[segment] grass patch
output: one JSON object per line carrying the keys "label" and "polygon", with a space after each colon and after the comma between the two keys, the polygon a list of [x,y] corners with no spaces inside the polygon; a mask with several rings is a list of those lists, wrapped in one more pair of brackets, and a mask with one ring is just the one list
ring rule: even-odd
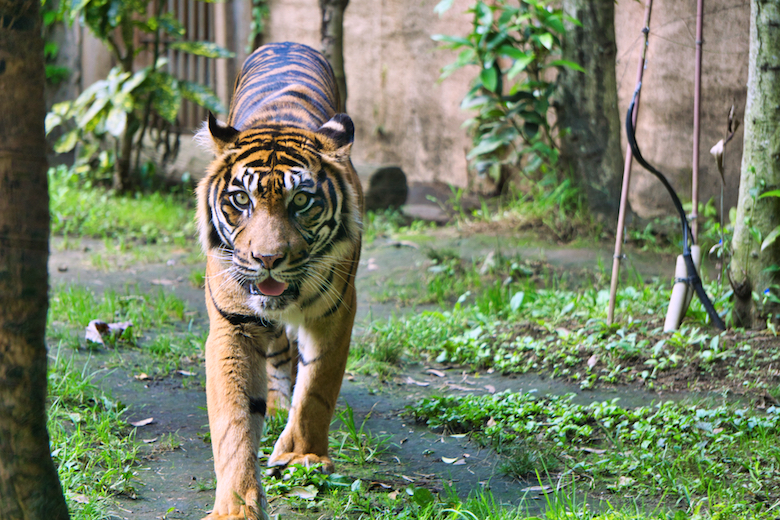
{"label": "grass patch", "polygon": [[100,519],[109,517],[107,511],[113,497],[119,495],[135,496],[137,483],[135,470],[138,447],[136,443],[133,429],[128,426],[123,417],[125,406],[97,388],[92,382],[93,376],[87,362],[81,367],[76,366],[73,358],[66,359],[59,348],[56,357],[50,362],[48,379],[50,399],[48,415],[48,428],[53,457],[72,516],[77,519]]}
{"label": "grass patch", "polygon": [[49,169],[49,183],[51,223],[52,234],[74,237],[106,237],[122,240],[137,240],[145,243],[168,242],[183,244],[193,239],[196,233],[194,221],[194,196],[190,193],[174,194],[148,193],[132,195],[118,195],[108,190],[84,185],[82,180],[63,166]]}
{"label": "grass patch", "polygon": [[666,402],[651,407],[621,408],[617,400],[593,403],[587,406],[574,404],[571,396],[537,398],[531,395],[505,392],[488,396],[446,396],[424,399],[409,409],[416,419],[436,429],[457,433],[470,432],[479,442],[491,446],[511,460],[517,454],[508,448],[529,438],[542,445],[548,454],[555,452],[558,464],[595,488],[604,487],[615,494],[653,498],[669,505],[691,509],[704,502],[708,510],[716,510],[719,505],[728,504],[736,512],[774,518],[766,509],[780,507],[780,409],[772,406],[764,412],[752,411],[736,404],[712,407]]}

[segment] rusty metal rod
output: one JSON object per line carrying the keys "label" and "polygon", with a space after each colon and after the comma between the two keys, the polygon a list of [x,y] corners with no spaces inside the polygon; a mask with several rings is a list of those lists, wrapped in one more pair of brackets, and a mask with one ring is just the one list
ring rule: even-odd
{"label": "rusty metal rod", "polygon": [[[628,194],[633,156],[630,147],[627,147],[624,166],[622,187],[617,226],[615,248],[614,252],[607,321],[610,326],[613,322],[616,296],[620,267],[620,261],[622,257],[622,245]],[[642,32],[644,36],[644,42],[637,71],[637,86],[641,83],[643,76],[647,54],[650,21],[652,8],[652,0],[648,0],[645,9],[645,17]],[[632,117],[634,126],[636,126],[639,106],[639,99],[637,98]]]}

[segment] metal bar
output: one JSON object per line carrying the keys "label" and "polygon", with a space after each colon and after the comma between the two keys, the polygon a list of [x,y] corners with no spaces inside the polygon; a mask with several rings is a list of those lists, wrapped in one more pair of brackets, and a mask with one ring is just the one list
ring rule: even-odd
{"label": "metal bar", "polygon": [[[626,151],[618,219],[615,246],[613,257],[613,263],[607,321],[609,325],[613,324],[616,295],[619,277],[620,263],[622,256],[622,246],[628,195],[633,155],[629,146]],[[647,55],[649,28],[652,6],[652,0],[648,0],[646,5],[644,25],[642,30],[644,37],[644,43],[637,71],[637,85],[642,81]],[[632,117],[634,125],[636,125],[639,107],[639,96],[637,98]]]}

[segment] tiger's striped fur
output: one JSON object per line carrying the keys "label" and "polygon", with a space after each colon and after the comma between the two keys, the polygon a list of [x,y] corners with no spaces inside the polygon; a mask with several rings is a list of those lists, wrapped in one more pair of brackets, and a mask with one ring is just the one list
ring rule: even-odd
{"label": "tiger's striped fur", "polygon": [[338,92],[330,66],[319,53],[303,45],[285,43],[262,46],[246,60],[236,82],[233,101],[226,125],[211,117],[197,137],[211,148],[215,157],[197,190],[200,240],[207,256],[205,291],[211,328],[206,345],[207,401],[217,484],[215,507],[208,519],[260,517],[264,502],[257,456],[265,412],[289,407],[289,420],[269,459],[269,466],[322,463],[324,471],[332,471],[334,465],[328,455],[328,431],[345,368],[356,307],[354,280],[360,252],[362,189],[349,157],[355,129],[348,115],[338,112]]}

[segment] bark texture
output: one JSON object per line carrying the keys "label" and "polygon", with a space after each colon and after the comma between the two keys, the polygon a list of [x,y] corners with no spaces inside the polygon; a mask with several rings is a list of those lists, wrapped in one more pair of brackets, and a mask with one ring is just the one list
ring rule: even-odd
{"label": "bark texture", "polygon": [[45,404],[47,395],[46,350],[44,339],[47,309],[48,275],[47,269],[49,217],[44,132],[44,91],[43,45],[40,26],[39,1],[0,0],[0,343],[0,517],[4,520],[57,520],[69,518],[55,466],[50,456]]}
{"label": "bark texture", "polygon": [[344,69],[343,44],[343,27],[344,13],[350,0],[319,0],[322,17],[321,36],[322,53],[332,66],[339,90],[341,102],[341,110],[346,111],[347,90],[346,79]]}
{"label": "bark texture", "polygon": [[[780,5],[774,0],[751,0],[751,14],[749,68],[747,101],[745,111],[745,131],[736,224],[733,241],[733,255],[730,268],[730,276],[735,292],[734,325],[748,328],[764,325],[759,319],[763,313],[778,310],[776,305],[762,305],[763,295],[779,282],[778,272],[767,269],[780,265],[780,239],[764,251],[760,250],[761,244],[754,237],[756,229],[765,238],[780,222],[780,197],[758,198],[760,194],[770,190],[780,189]],[[752,297],[752,293],[758,294],[758,304]],[[778,295],[776,287],[773,292]]]}
{"label": "bark texture", "polygon": [[623,160],[620,142],[620,131],[621,119],[618,111],[615,67],[616,51],[614,24],[614,0],[563,0],[564,13],[582,22],[582,27],[568,22],[563,45],[563,58],[577,63],[585,69],[585,73],[565,69],[560,72],[561,101],[557,109],[558,122],[561,128],[569,130],[561,140],[561,157],[564,167],[571,172],[581,188],[585,190],[591,214],[603,221],[612,223],[617,220],[620,197]]}

